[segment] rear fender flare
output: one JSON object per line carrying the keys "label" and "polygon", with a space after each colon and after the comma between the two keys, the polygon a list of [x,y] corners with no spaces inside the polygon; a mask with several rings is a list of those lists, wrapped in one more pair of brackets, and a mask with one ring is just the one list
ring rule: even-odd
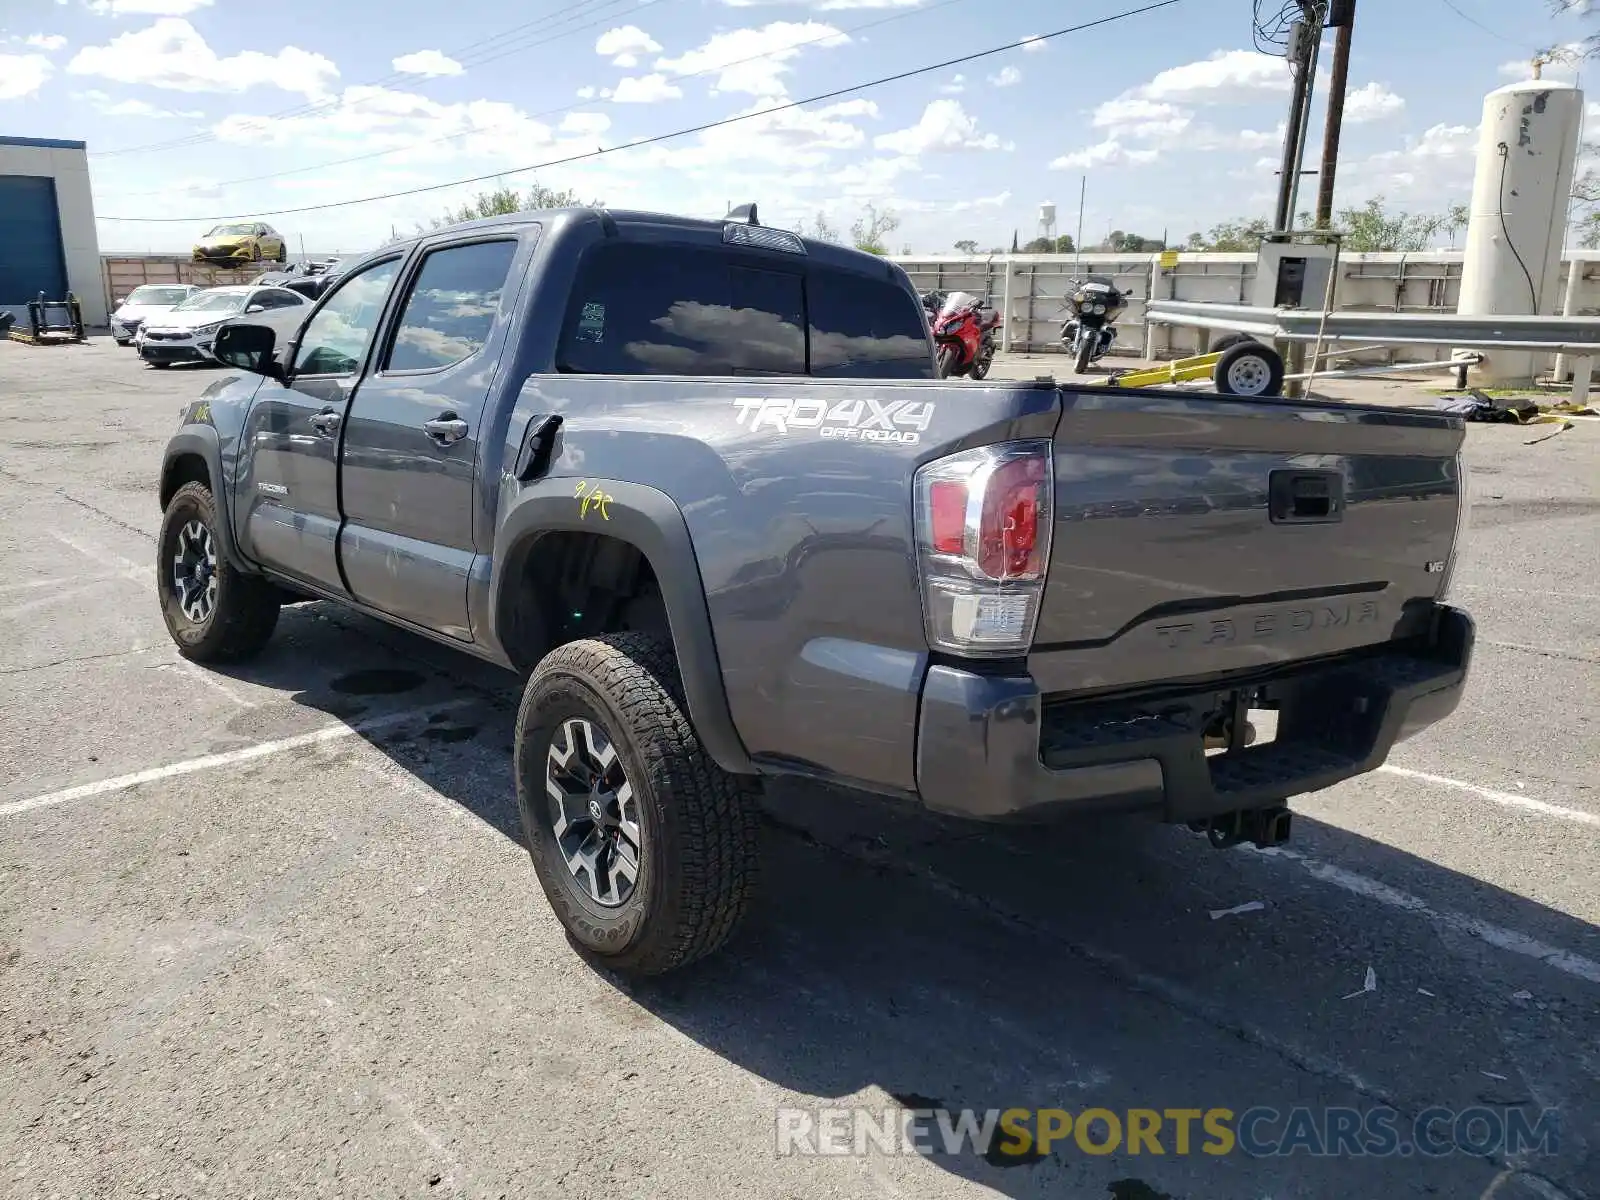
{"label": "rear fender flare", "polygon": [[721,768],[736,774],[758,774],[734,726],[721,673],[702,577],[687,525],[675,502],[666,494],[648,486],[616,480],[560,478],[526,484],[502,515],[496,533],[490,587],[489,618],[493,643],[504,645],[500,623],[504,588],[515,585],[528,552],[542,535],[555,532],[591,533],[612,537],[634,546],[649,563],[659,585],[692,722],[701,743]]}

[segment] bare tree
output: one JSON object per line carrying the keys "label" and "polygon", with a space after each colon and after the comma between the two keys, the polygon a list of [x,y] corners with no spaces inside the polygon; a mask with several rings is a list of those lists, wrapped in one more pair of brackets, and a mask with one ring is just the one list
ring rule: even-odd
{"label": "bare tree", "polygon": [[900,217],[890,209],[878,210],[875,205],[869,204],[865,214],[852,224],[852,240],[857,249],[870,253],[884,255],[888,253],[886,238],[900,226]]}

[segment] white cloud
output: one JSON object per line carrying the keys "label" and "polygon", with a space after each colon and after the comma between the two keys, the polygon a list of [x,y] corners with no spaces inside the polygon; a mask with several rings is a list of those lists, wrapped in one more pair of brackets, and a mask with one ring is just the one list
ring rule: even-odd
{"label": "white cloud", "polygon": [[86,101],[98,112],[107,116],[159,119],[182,119],[197,120],[204,117],[204,112],[196,110],[168,110],[138,99],[115,100],[104,91],[91,90],[80,93],[73,93],[73,99]]}
{"label": "white cloud", "polygon": [[982,197],[967,201],[959,201],[949,207],[951,212],[961,212],[985,208],[999,208],[1005,206],[1012,199],[1012,193],[1008,190],[993,196]]}
{"label": "white cloud", "polygon": [[657,53],[663,48],[652,37],[632,24],[608,30],[598,37],[595,44],[596,53],[611,60],[614,65],[624,68],[635,68],[638,64],[640,55]]}
{"label": "white cloud", "polygon": [[33,34],[24,39],[24,45],[48,51],[56,51],[66,46],[68,39],[62,35],[53,35]]}
{"label": "white cloud", "polygon": [[1048,48],[1049,43],[1043,38],[1037,35],[1031,35],[1022,39],[1018,44],[1025,52],[1040,52]]}
{"label": "white cloud", "polygon": [[847,44],[851,40],[832,25],[808,20],[804,23],[774,22],[760,28],[745,28],[714,34],[706,43],[676,58],[658,58],[654,67],[682,75],[716,72],[713,92],[736,92],[765,97],[778,97],[787,94],[783,77],[793,69],[787,64],[810,46],[829,48]]}
{"label": "white cloud", "polygon": [[211,5],[214,0],[92,0],[88,7],[97,14],[116,17],[125,16],[184,16]]}
{"label": "white cloud", "polygon": [[979,135],[976,119],[967,113],[957,100],[943,99],[930,102],[917,123],[909,128],[877,136],[873,141],[876,148],[911,157],[938,151],[1010,149],[994,133]]}
{"label": "white cloud", "polygon": [[219,57],[187,20],[162,18],[143,31],[120,34],[104,46],[83,47],[68,63],[67,72],[180,91],[241,92],[255,86],[271,86],[313,97],[327,95],[329,82],[339,74],[335,63],[320,54],[289,46],[273,54],[250,50],[225,58]]}
{"label": "white cloud", "polygon": [[47,58],[40,54],[18,55],[0,54],[0,100],[24,98],[35,93],[53,73],[54,67]]}
{"label": "white cloud", "polygon": [[576,95],[581,99],[592,99],[598,94],[597,90],[594,86],[586,85],[577,90]]}
{"label": "white cloud", "polygon": [[614,89],[608,89],[601,94],[616,103],[653,103],[682,97],[682,90],[668,81],[664,75],[656,73],[640,77],[624,77]]}
{"label": "white cloud", "polygon": [[456,76],[464,73],[464,67],[458,62],[436,49],[426,49],[394,58],[391,64],[394,71],[401,73],[429,77]]}
{"label": "white cloud", "polygon": [[1286,62],[1282,59],[1247,50],[1217,51],[1210,58],[1162,71],[1148,83],[1135,90],[1134,95],[1150,100],[1210,104],[1242,103],[1260,99],[1266,94],[1285,93],[1290,89],[1291,75]]}
{"label": "white cloud", "polygon": [[[485,157],[500,160],[510,153],[555,142],[552,129],[510,104],[486,99],[446,105],[415,93],[370,86],[352,86],[340,95],[336,104],[303,114],[281,117],[234,114],[221,119],[212,129],[221,142],[278,146],[319,146],[410,152],[389,157],[388,162],[414,161],[425,162],[456,155]],[[591,149],[593,138],[584,139]]]}
{"label": "white cloud", "polygon": [[958,74],[940,88],[941,93],[949,95],[960,95],[966,90],[966,80],[964,75]]}
{"label": "white cloud", "polygon": [[560,133],[588,137],[595,137],[607,131],[611,125],[610,117],[601,113],[572,112],[565,115],[559,127]]}
{"label": "white cloud", "polygon": [[1358,124],[1381,120],[1398,114],[1405,109],[1405,100],[1381,83],[1373,82],[1348,94],[1344,110],[1344,119],[1347,123]]}
{"label": "white cloud", "polygon": [[1097,106],[1092,118],[1094,126],[1110,131],[1112,137],[1156,139],[1168,141],[1184,133],[1192,124],[1192,114],[1174,105],[1147,100],[1130,94],[1126,94]]}
{"label": "white cloud", "polygon": [[1003,88],[1013,86],[1021,82],[1023,76],[1021,70],[1008,64],[996,74],[988,77],[988,83],[997,88]]}
{"label": "white cloud", "polygon": [[1052,169],[1062,170],[1073,169],[1086,170],[1092,168],[1143,165],[1157,160],[1160,152],[1154,149],[1129,149],[1114,137],[1093,146],[1057,158],[1049,164]]}

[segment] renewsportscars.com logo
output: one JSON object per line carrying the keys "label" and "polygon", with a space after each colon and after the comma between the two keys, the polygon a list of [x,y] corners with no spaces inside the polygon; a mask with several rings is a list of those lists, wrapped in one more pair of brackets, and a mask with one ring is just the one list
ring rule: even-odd
{"label": "renewsportscars.com logo", "polygon": [[1229,1108],[1105,1109],[1032,1109],[780,1108],[775,1113],[776,1156],[973,1155],[1000,1163],[1037,1159],[1054,1153],[1115,1154],[1167,1157],[1246,1155],[1261,1158],[1304,1154],[1310,1157],[1425,1157],[1554,1154],[1560,1149],[1559,1115],[1554,1109],[1531,1113],[1520,1108],[1427,1109],[1412,1118],[1384,1106],[1370,1109],[1298,1107],[1284,1110],[1261,1106],[1237,1112]]}

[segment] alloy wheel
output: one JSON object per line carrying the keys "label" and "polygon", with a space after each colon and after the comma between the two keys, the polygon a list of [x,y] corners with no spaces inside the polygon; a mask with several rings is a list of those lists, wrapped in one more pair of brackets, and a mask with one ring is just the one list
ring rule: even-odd
{"label": "alloy wheel", "polygon": [[196,624],[204,623],[211,615],[216,605],[218,565],[215,541],[209,528],[197,518],[185,524],[179,533],[174,552],[172,570],[174,592],[184,616]]}
{"label": "alloy wheel", "polygon": [[644,847],[637,801],[616,747],[602,726],[588,718],[568,718],[556,729],[547,753],[546,784],[552,831],[569,872],[595,903],[608,909],[624,905],[636,887]]}

